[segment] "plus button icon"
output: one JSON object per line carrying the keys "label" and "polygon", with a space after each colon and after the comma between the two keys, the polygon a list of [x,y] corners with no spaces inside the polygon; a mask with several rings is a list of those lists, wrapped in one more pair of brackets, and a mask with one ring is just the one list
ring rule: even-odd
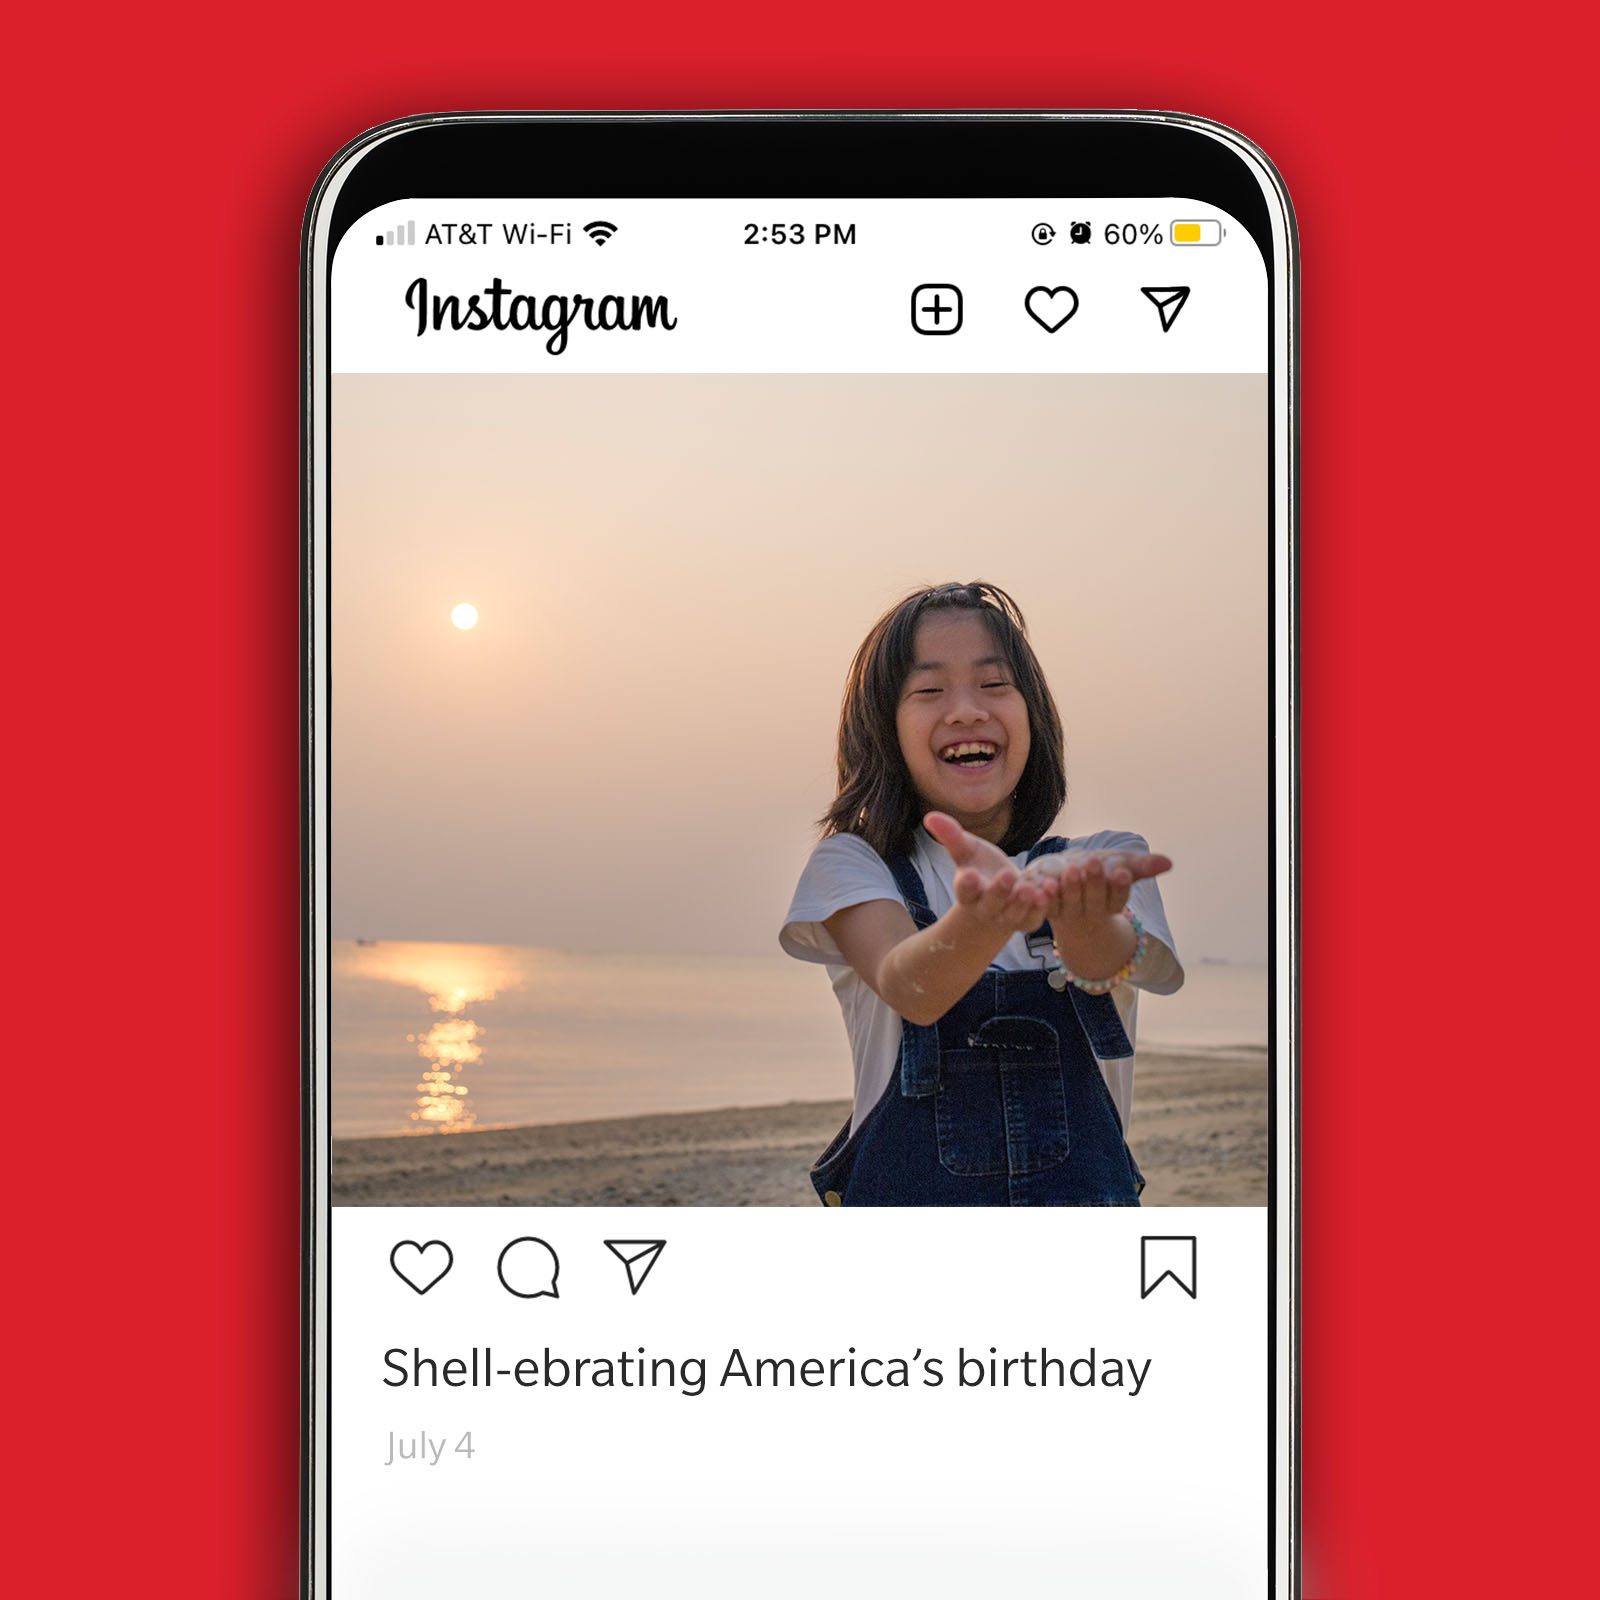
{"label": "plus button icon", "polygon": [[911,317],[913,329],[923,335],[948,335],[959,331],[963,322],[963,305],[961,289],[950,283],[918,285],[912,292]]}

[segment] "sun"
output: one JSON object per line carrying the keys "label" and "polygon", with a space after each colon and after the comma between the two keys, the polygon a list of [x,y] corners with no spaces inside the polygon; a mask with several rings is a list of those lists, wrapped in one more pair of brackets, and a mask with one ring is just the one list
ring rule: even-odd
{"label": "sun", "polygon": [[479,614],[475,606],[467,602],[462,602],[454,607],[451,612],[451,622],[459,629],[465,631],[476,627],[479,620]]}

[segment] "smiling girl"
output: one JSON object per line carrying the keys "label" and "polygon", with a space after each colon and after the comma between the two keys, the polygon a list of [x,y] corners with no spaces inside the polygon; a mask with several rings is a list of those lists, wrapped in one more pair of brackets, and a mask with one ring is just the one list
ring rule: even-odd
{"label": "smiling girl", "polygon": [[978,582],[920,589],[880,618],[855,656],[846,689],[839,728],[838,792],[793,898],[779,941],[792,956],[826,964],[849,1032],[855,1071],[854,1114],[811,1171],[823,1202],[835,1205],[1136,1205],[1144,1182],[1126,1145],[1136,988],[1171,993],[1183,980],[1154,879],[1172,865],[1135,834],[1108,831],[1077,839],[1044,837],[1066,799],[1062,724],[1016,605],[1001,589]]}

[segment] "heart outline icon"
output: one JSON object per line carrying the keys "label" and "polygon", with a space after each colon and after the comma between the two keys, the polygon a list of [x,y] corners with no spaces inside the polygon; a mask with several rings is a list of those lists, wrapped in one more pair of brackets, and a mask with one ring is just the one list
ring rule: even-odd
{"label": "heart outline icon", "polygon": [[[447,1243],[436,1239],[420,1243],[407,1239],[398,1242],[390,1252],[390,1265],[396,1275],[419,1295],[427,1294],[453,1267],[453,1252]],[[427,1259],[436,1248],[444,1253],[444,1263],[430,1276],[422,1269]],[[415,1278],[400,1262],[401,1251],[408,1251],[415,1255],[418,1270]]]}
{"label": "heart outline icon", "polygon": [[[1034,286],[1025,297],[1025,308],[1030,316],[1049,334],[1060,330],[1076,313],[1079,307],[1079,299],[1075,291],[1067,286]],[[1069,297],[1070,305],[1064,314],[1057,315],[1057,296]],[[1042,314],[1040,309],[1036,308],[1036,298],[1049,308],[1048,314]]]}

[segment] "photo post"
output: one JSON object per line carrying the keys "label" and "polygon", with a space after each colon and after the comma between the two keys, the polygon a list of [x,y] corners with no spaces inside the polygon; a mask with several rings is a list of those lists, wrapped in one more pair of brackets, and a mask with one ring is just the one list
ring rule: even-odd
{"label": "photo post", "polygon": [[[337,1205],[1265,1204],[1267,1176],[1267,613],[1261,598],[1267,381],[1256,374],[385,374],[336,375],[332,556],[332,1196]],[[1020,795],[1032,806],[1027,836],[1001,837],[1023,887],[993,966],[1008,978],[918,1095],[903,1062],[905,1023],[829,932],[863,905],[902,938],[920,927],[889,863],[900,846],[934,922],[957,902],[955,856],[922,822],[933,811],[992,821]],[[1085,891],[1134,912],[1103,993],[1065,969],[1037,914],[1069,868],[1081,928]],[[895,1120],[845,1187],[815,1179],[825,1148],[862,1128]],[[1038,1103],[1022,1159],[992,1161],[1007,1094]],[[1044,1056],[1018,1038],[965,1042],[1020,1006],[1050,1035]],[[885,671],[894,652],[875,632],[898,612],[901,638],[892,693],[851,675]],[[913,679],[918,627],[952,659]],[[939,1055],[937,1018],[913,1030]]]}

